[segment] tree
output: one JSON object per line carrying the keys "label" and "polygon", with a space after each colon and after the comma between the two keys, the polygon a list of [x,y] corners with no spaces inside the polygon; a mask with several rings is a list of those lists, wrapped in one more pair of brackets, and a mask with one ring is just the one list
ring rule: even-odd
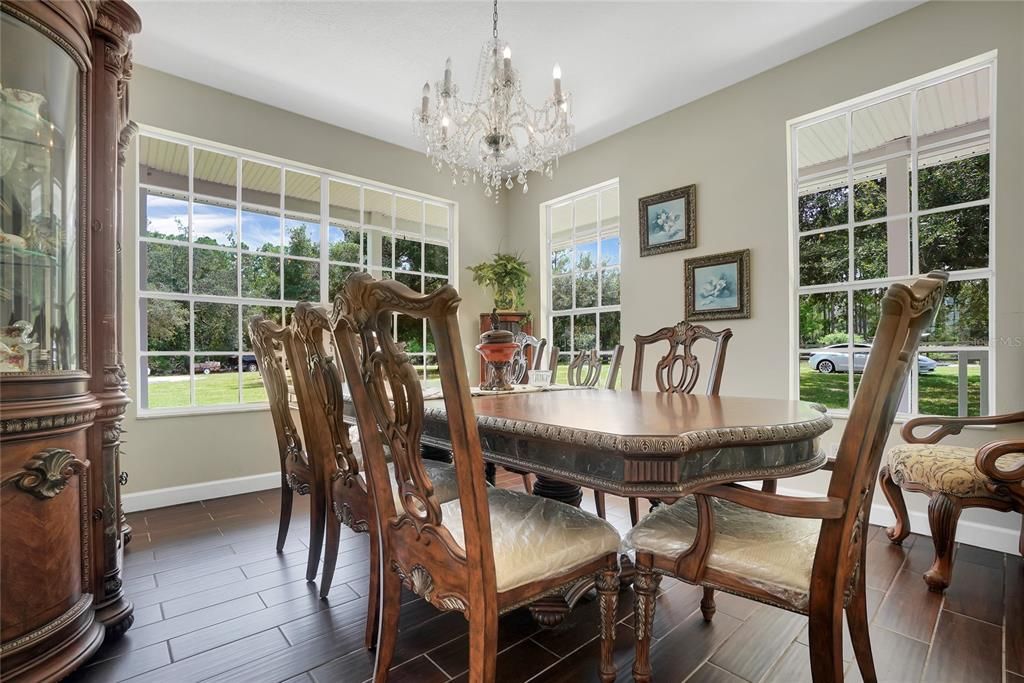
{"label": "tree", "polygon": [[[916,226],[921,272],[937,269],[956,271],[988,266],[989,241],[989,207],[977,206],[927,214],[919,218]],[[865,280],[889,275],[888,248],[886,190],[886,177],[859,181],[854,188],[854,221],[880,219],[879,223],[854,228],[854,280]],[[918,169],[917,197],[919,210],[935,209],[989,197],[989,154],[983,154]],[[927,343],[988,343],[988,281],[951,282],[947,287],[945,301]],[[848,234],[843,230],[800,237],[800,284],[808,285],[846,282],[849,278]],[[801,345],[820,345],[828,335],[846,334],[846,295],[842,293],[802,295],[799,303]],[[799,197],[798,218],[801,232],[847,223],[847,188],[843,186]],[[882,288],[854,292],[854,332],[870,339],[877,325]]]}

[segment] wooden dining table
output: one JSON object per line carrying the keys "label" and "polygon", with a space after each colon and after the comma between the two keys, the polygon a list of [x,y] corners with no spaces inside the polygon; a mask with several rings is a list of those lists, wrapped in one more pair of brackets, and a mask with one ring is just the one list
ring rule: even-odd
{"label": "wooden dining table", "polygon": [[[532,493],[579,506],[583,486],[616,495],[649,498],[676,498],[710,484],[750,481],[796,476],[819,469],[827,461],[819,439],[833,424],[821,405],[784,399],[674,394],[654,392],[561,387],[555,390],[474,396],[473,400],[485,461],[536,475]],[[447,417],[443,398],[426,393],[423,445],[444,451],[450,448]],[[549,625],[559,623],[578,595],[555,596],[530,608],[539,621]],[[345,419],[355,423],[354,406],[345,400]]]}
{"label": "wooden dining table", "polygon": [[[617,495],[652,498],[676,498],[707,484],[781,478],[803,474],[820,468],[826,459],[818,438],[831,427],[831,420],[817,404],[790,400],[580,388],[568,390],[524,392],[478,396],[472,398],[486,461],[537,474],[533,493],[578,506],[583,486]],[[443,450],[450,447],[444,401],[439,397],[426,399],[423,443]],[[346,414],[354,420],[352,405],[346,402]]]}

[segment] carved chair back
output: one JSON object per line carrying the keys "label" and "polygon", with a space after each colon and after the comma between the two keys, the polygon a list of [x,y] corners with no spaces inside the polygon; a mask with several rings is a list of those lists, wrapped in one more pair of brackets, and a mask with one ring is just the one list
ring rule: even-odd
{"label": "carved chair back", "polygon": [[900,403],[911,365],[915,362],[922,333],[931,326],[941,301],[948,274],[935,271],[909,285],[897,283],[890,286],[880,303],[880,316],[872,346],[839,446],[828,491],[829,498],[845,500],[844,512],[840,517],[823,520],[812,572],[812,610],[815,591],[840,599],[852,593],[858,572],[862,572],[870,506],[884,447]]}
{"label": "carved chair back", "polygon": [[[496,609],[495,602],[484,597],[497,593],[484,465],[457,320],[459,296],[450,284],[424,296],[393,280],[376,281],[366,273],[351,275],[336,299],[334,311],[334,345],[343,366],[359,422],[365,469],[369,477],[381,532],[381,549],[385,571],[393,570],[430,603],[441,609],[469,609],[479,614]],[[428,321],[434,338],[461,505],[464,545],[459,545],[443,522],[441,506],[419,456],[424,416],[424,399],[417,371],[394,341],[389,324],[393,312]],[[384,443],[390,448],[402,509],[396,509],[385,462]]]}
{"label": "carved chair back", "polygon": [[[509,371],[509,381],[513,384],[521,384],[528,381],[528,374],[530,370],[538,370],[542,368],[544,351],[548,343],[546,338],[539,339],[520,331],[514,336],[514,341],[519,347],[512,359]],[[530,361],[532,357],[532,368]]]}
{"label": "carved chair back", "polygon": [[[320,481],[351,500],[333,500],[332,507],[338,508],[331,511],[340,518],[351,518],[354,513],[357,517],[353,522],[364,527],[369,523],[366,486],[359,475],[360,470],[350,437],[349,426],[343,419],[343,380],[335,359],[325,350],[324,339],[331,330],[329,317],[325,308],[306,302],[299,302],[295,307],[285,347],[289,360],[298,407],[309,454]],[[344,506],[348,506],[350,510],[342,511]]]}
{"label": "carved chair back", "polygon": [[[568,367],[568,382],[571,386],[596,387],[599,381],[602,367],[601,357],[596,350],[592,349],[588,351],[581,351],[576,357],[572,359]],[[621,344],[616,346],[609,361],[609,371],[603,388],[615,389],[624,348]]]}
{"label": "carved chair back", "polygon": [[704,326],[681,321],[674,326],[662,328],[650,335],[638,335],[634,336],[635,356],[631,389],[635,391],[641,390],[644,365],[645,347],[664,341],[668,343],[668,351],[656,364],[654,374],[658,389],[662,393],[691,393],[698,382],[701,372],[701,364],[693,349],[696,342],[706,340],[714,344],[714,351],[708,373],[707,395],[718,395],[720,387],[728,343],[734,333],[728,328],[715,332]]}
{"label": "carved chair back", "polygon": [[290,333],[288,329],[262,316],[256,316],[249,321],[249,336],[269,402],[277,439],[282,468],[283,483],[300,494],[308,494],[311,486],[309,461],[290,411],[288,377],[282,356],[285,352],[285,343]]}

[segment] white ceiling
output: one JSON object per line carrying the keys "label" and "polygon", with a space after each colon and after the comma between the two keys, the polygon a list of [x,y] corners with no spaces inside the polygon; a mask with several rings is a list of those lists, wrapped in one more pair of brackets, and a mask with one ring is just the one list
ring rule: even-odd
{"label": "white ceiling", "polygon": [[[465,91],[473,87],[481,47],[491,34],[491,4],[485,0],[454,2],[368,2],[135,0],[144,28],[134,42],[138,63],[403,146],[421,149],[410,128],[423,83],[440,79],[446,56],[453,59],[454,80]],[[835,41],[919,4],[920,0],[785,1],[781,2],[502,2],[499,7],[501,37],[509,43],[528,98],[539,103],[551,90],[551,69],[556,60],[562,66],[564,87],[573,93],[577,143],[581,147]]]}

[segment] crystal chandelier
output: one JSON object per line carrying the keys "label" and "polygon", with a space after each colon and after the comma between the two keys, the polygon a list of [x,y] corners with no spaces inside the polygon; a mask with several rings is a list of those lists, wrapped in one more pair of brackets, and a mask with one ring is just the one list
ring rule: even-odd
{"label": "crystal chandelier", "polygon": [[510,190],[518,183],[524,193],[528,191],[527,176],[530,172],[541,172],[552,178],[559,157],[574,150],[574,127],[571,121],[570,95],[562,90],[560,66],[556,63],[553,69],[553,93],[538,109],[523,98],[518,72],[512,67],[511,48],[498,37],[497,0],[494,1],[492,40],[483,46],[473,99],[463,99],[452,79],[451,59],[447,59],[443,79],[433,84],[437,96],[432,99],[429,81],[423,87],[421,105],[414,113],[414,132],[423,139],[428,157],[439,172],[446,167],[452,174],[452,184],[482,181],[485,195],[499,199],[502,186]]}

